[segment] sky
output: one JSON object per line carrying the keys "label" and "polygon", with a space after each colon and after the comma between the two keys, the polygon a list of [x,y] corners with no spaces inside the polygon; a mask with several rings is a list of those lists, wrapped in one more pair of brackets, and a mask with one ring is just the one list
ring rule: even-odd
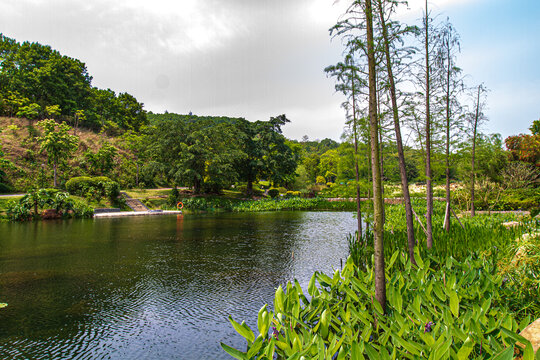
{"label": "sky", "polygon": [[[0,32],[19,41],[30,41],[49,45],[63,54],[83,61],[93,79],[93,86],[132,94],[150,111],[243,117],[249,120],[267,120],[272,116],[284,114],[292,121],[283,128],[286,137],[299,139],[306,135],[311,139],[333,138],[338,141],[343,131],[345,114],[340,105],[344,98],[334,92],[334,80],[325,76],[324,67],[340,61],[343,49],[340,40],[330,38],[328,30],[338,19],[349,0],[28,0],[0,0]],[[429,0],[430,9],[441,21],[448,17],[461,35],[461,52],[457,63],[467,75],[467,81],[471,86],[483,83],[489,89],[487,113],[489,120],[481,129],[486,133],[499,133],[504,137],[520,133],[527,133],[532,121],[540,118],[540,2],[533,0]],[[399,18],[409,23],[419,24],[424,0],[410,0],[408,8],[400,9]]]}

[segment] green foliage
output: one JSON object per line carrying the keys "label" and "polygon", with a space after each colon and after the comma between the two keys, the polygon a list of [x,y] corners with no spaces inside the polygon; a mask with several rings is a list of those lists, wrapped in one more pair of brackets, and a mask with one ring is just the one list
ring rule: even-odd
{"label": "green foliage", "polygon": [[33,103],[26,106],[20,107],[16,114],[19,117],[29,119],[37,119],[39,116],[41,108],[39,104]]}
{"label": "green foliage", "polygon": [[92,175],[99,175],[104,176],[109,174],[112,170],[114,166],[114,161],[118,154],[118,149],[112,145],[108,142],[105,142],[97,152],[95,153],[89,150],[84,153],[84,162],[83,166],[85,166],[88,172]]}
{"label": "green foliage", "polygon": [[59,216],[66,217],[85,218],[93,216],[93,209],[84,203],[76,199],[69,197],[69,194],[56,189],[37,189],[31,191],[27,194],[17,201],[11,201],[8,206],[6,213],[9,220],[16,221],[25,221],[40,218],[39,210],[44,209],[54,209]]}
{"label": "green foliage", "polygon": [[320,176],[320,175],[316,177],[316,183],[319,184],[324,184],[326,183],[326,179],[322,176]]}
{"label": "green foliage", "polygon": [[301,192],[299,191],[287,191],[285,195],[286,198],[300,197],[301,196]]}
{"label": "green foliage", "polygon": [[356,205],[354,202],[344,201],[330,201],[320,198],[304,198],[295,197],[291,198],[266,199],[255,201],[245,201],[234,203],[233,211],[241,212],[246,211],[256,212],[257,211],[273,211],[294,210],[298,211],[315,210],[340,211],[352,211],[356,209]]}
{"label": "green foliage", "polygon": [[107,125],[108,129],[129,129],[139,131],[141,127],[147,123],[146,113],[143,108],[143,104],[138,102],[133,96],[125,92],[118,95],[110,89],[100,90],[91,86],[92,77],[88,74],[85,64],[79,60],[64,56],[49,46],[29,42],[19,43],[15,40],[0,34],[0,51],[2,62],[0,69],[0,115],[12,116],[16,115],[30,119],[35,119],[39,117],[42,108],[48,117],[74,120],[77,127],[80,121],[85,126],[96,129]]}
{"label": "green foliage", "polygon": [[65,123],[57,124],[52,118],[38,122],[38,124],[44,131],[43,135],[37,139],[40,144],[40,153],[46,152],[49,164],[52,164],[55,171],[54,185],[56,188],[56,169],[60,162],[68,158],[78,147],[78,137],[68,134],[68,132],[71,128]]}
{"label": "green foliage", "polygon": [[[337,270],[331,277],[317,271],[310,280],[306,295],[297,281],[287,284],[285,290],[280,286],[275,293],[274,310],[269,312],[265,306],[259,311],[256,334],[245,323],[239,324],[231,318],[231,323],[237,332],[247,340],[247,347],[245,352],[221,344],[227,353],[239,359],[264,358],[299,358],[376,359],[441,359],[494,358],[508,352],[512,355],[516,341],[532,346],[527,340],[515,333],[528,324],[530,317],[518,324],[507,307],[502,287],[503,281],[502,276],[494,275],[492,264],[482,259],[468,258],[461,262],[450,257],[445,261],[417,256],[418,268],[413,268],[405,255],[395,252],[386,266],[386,275],[388,291],[388,303],[387,316],[383,315],[382,308],[375,298],[374,270],[369,266],[364,270],[359,269],[350,258],[341,272]],[[274,329],[271,334],[267,333],[271,325]]]}
{"label": "green foliage", "polygon": [[[540,202],[540,188],[528,188],[514,189],[510,188],[504,189],[500,184],[483,181],[480,181],[476,189],[475,208],[479,210],[504,211],[513,210],[530,210],[536,208]],[[470,202],[470,188],[466,187],[453,192],[453,199],[458,207],[465,210],[469,208]]]}
{"label": "green foliage", "polygon": [[19,129],[19,128],[16,124],[12,124],[7,126],[7,130],[8,130],[13,134],[11,135],[16,136]]}
{"label": "green foliage", "polygon": [[[265,193],[264,192],[259,186],[253,185],[252,192],[251,196],[252,195],[257,196],[261,196]],[[244,195],[249,195],[247,189],[247,185],[242,185],[244,184],[236,186],[236,189],[242,193]]]}
{"label": "green foliage", "polygon": [[[510,243],[499,263],[499,272],[504,280],[508,282],[506,286],[515,290],[515,293],[520,294],[525,298],[534,299],[540,299],[540,232],[527,233]],[[540,311],[540,305],[536,303],[537,311]],[[536,229],[540,229],[539,225]]]}
{"label": "green foliage", "polygon": [[61,109],[59,105],[51,105],[45,107],[45,113],[49,118],[53,118],[58,117],[61,113]]}
{"label": "green foliage", "polygon": [[274,199],[274,198],[278,197],[280,193],[279,189],[275,188],[270,188],[267,193],[268,193],[268,197],[269,196]]}
{"label": "green foliage", "polygon": [[[356,198],[356,186],[354,181],[350,181],[343,184],[333,184],[323,189],[319,194],[319,196],[329,198]],[[370,185],[366,182],[361,180],[360,185],[360,192],[361,196],[367,196],[368,189],[370,191]]]}
{"label": "green foliage", "polygon": [[70,194],[90,198],[88,199],[99,201],[102,197],[106,197],[114,202],[120,193],[120,188],[118,183],[102,176],[98,177],[89,177],[84,176],[80,177],[76,177],[72,178],[66,182],[66,188]]}

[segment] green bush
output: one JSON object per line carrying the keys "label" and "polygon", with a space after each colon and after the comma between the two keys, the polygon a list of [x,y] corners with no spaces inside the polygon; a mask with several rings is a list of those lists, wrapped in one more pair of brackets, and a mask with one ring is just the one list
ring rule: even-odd
{"label": "green bush", "polygon": [[270,188],[268,191],[268,195],[272,198],[276,198],[279,194],[279,189],[274,188]]}
{"label": "green bush", "polygon": [[493,275],[492,263],[480,259],[469,258],[462,262],[449,258],[442,262],[429,258],[422,259],[417,253],[418,268],[413,268],[405,255],[395,251],[386,267],[387,295],[387,310],[385,315],[375,296],[374,272],[370,266],[365,270],[358,269],[350,257],[341,272],[336,270],[332,277],[316,271],[311,279],[305,295],[297,280],[287,284],[285,290],[280,286],[275,293],[274,310],[270,312],[265,304],[258,313],[257,330],[255,334],[244,322],[240,324],[229,317],[231,323],[235,330],[247,340],[247,348],[245,352],[220,343],[224,350],[236,359],[273,359],[329,358],[346,359],[449,359],[487,358],[513,359],[515,342],[526,344],[524,358],[533,360],[534,354],[530,342],[516,334],[530,323],[531,317],[525,317],[518,323],[507,308],[502,276]]}
{"label": "green bush", "polygon": [[94,185],[94,180],[90,177],[84,176],[80,176],[82,177],[76,177],[72,178],[66,182],[66,189],[70,194],[82,196],[83,192],[89,187]]}
{"label": "green bush", "polygon": [[70,194],[85,197],[91,200],[95,200],[99,201],[102,197],[106,197],[112,201],[116,200],[120,193],[120,187],[118,183],[106,177],[101,176],[95,177],[82,176],[72,178],[66,182],[66,188]]}

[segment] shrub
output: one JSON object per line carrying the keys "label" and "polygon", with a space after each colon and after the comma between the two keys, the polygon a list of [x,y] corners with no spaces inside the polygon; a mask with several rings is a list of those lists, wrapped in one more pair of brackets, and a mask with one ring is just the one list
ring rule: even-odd
{"label": "shrub", "polygon": [[274,188],[270,188],[268,191],[268,195],[272,198],[276,198],[279,194],[279,189]]}
{"label": "shrub", "polygon": [[326,179],[322,176],[317,176],[316,179],[316,183],[318,184],[322,184],[326,183]]}
{"label": "shrub", "polygon": [[66,188],[70,194],[98,200],[102,197],[106,197],[113,201],[117,198],[120,193],[120,188],[118,183],[109,179],[108,177],[98,176],[100,177],[92,177],[82,176],[72,178],[66,182]]}
{"label": "shrub", "polygon": [[93,186],[93,179],[90,177],[83,176],[79,177],[76,177],[72,178],[66,182],[66,188],[69,193],[73,195],[81,195],[87,187]]}
{"label": "shrub", "polygon": [[301,196],[301,192],[299,191],[287,191],[285,196],[288,198],[299,197]]}

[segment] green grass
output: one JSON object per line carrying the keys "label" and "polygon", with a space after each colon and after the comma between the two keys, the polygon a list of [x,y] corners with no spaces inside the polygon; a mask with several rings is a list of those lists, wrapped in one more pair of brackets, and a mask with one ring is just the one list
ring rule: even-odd
{"label": "green grass", "polygon": [[126,193],[131,197],[137,199],[143,199],[151,197],[166,196],[170,194],[171,190],[157,189],[126,189],[128,190],[123,190],[121,191]]}

